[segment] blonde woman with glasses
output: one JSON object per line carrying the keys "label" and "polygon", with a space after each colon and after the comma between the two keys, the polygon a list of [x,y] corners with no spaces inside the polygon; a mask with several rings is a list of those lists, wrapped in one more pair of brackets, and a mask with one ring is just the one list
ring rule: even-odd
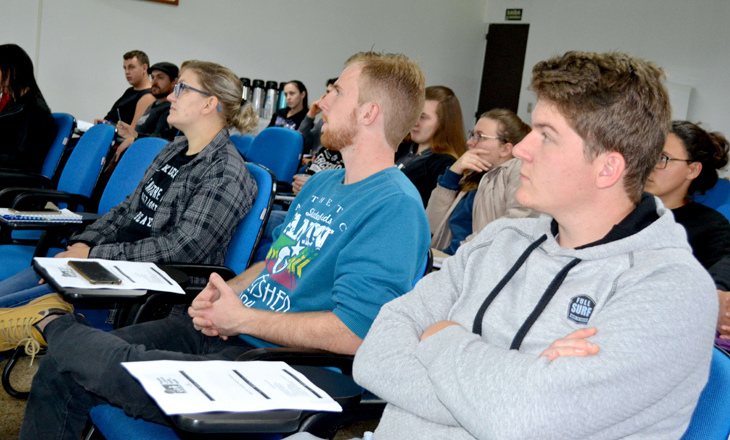
{"label": "blonde woman with glasses", "polygon": [[512,155],[512,150],[532,129],[510,110],[494,109],[481,115],[473,130],[469,132],[467,143],[468,149],[438,180],[438,185],[433,191],[426,209],[432,234],[431,248],[442,251],[447,255],[453,255],[461,244],[473,238],[487,224],[499,218],[537,217],[537,213],[519,204],[515,197],[515,193],[520,184],[519,173],[521,162]]}

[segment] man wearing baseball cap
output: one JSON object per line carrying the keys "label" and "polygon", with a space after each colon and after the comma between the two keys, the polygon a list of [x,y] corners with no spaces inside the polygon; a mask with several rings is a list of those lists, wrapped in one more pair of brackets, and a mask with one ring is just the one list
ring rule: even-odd
{"label": "man wearing baseball cap", "polygon": [[117,149],[114,161],[118,161],[122,154],[135,139],[142,137],[158,137],[173,140],[178,130],[168,124],[167,120],[171,103],[167,99],[177,81],[179,69],[176,65],[168,62],[159,62],[148,68],[151,81],[151,90],[153,95],[157,100],[151,104],[140,118],[135,128],[121,121],[117,123],[118,132],[125,140]]}

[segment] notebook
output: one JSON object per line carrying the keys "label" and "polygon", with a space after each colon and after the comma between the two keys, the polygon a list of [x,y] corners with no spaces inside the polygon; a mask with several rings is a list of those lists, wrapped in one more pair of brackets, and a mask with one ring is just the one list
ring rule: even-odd
{"label": "notebook", "polygon": [[74,213],[67,209],[62,209],[57,212],[50,212],[46,213],[38,212],[27,212],[11,210],[7,208],[0,208],[0,217],[1,217],[8,221],[17,222],[48,222],[71,223],[82,223],[82,216]]}

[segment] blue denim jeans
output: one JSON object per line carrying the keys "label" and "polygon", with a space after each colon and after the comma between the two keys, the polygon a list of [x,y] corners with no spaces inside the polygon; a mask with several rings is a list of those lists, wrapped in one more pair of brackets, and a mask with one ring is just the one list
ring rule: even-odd
{"label": "blue denim jeans", "polygon": [[49,323],[44,331],[49,350],[40,362],[39,369],[33,380],[21,432],[20,439],[80,439],[90,411],[95,405],[110,404],[122,408],[128,415],[163,424],[169,424],[165,416],[136,380],[121,366],[121,362],[161,360],[233,360],[253,347],[236,337],[225,340],[205,336],[194,329],[191,318],[187,316],[176,316],[106,332],[93,328],[78,314],[67,314]]}
{"label": "blue denim jeans", "polygon": [[0,282],[0,308],[4,308],[17,307],[26,304],[34,299],[54,292],[54,290],[46,284],[39,285],[40,278],[33,268],[29,267],[15,275]]}

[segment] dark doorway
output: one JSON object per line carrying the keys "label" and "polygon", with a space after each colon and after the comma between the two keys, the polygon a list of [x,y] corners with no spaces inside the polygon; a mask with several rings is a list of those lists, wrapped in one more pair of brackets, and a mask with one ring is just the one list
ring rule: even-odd
{"label": "dark doorway", "polygon": [[487,43],[479,99],[478,109],[475,118],[484,112],[494,108],[504,108],[509,109],[517,113],[522,79],[529,28],[529,24],[490,24],[487,36]]}

